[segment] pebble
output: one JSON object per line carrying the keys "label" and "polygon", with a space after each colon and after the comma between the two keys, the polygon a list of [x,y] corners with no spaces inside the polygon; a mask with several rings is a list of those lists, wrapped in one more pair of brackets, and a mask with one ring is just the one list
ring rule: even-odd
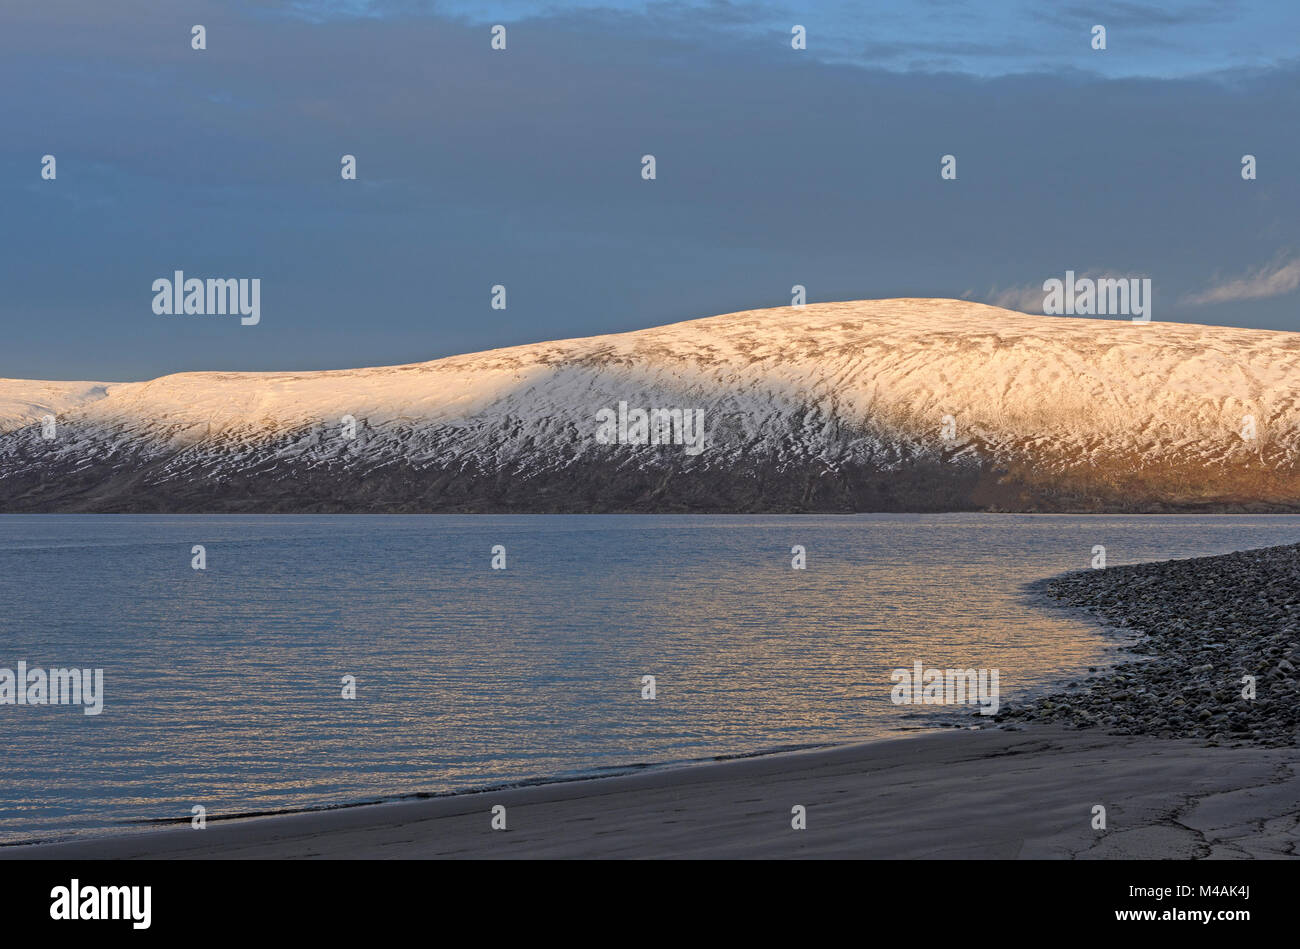
{"label": "pebble", "polygon": [[[1065,605],[1085,609],[1106,624],[1137,636],[1128,651],[1149,658],[1126,662],[1022,707],[1004,706],[994,719],[1003,727],[1018,727],[1028,722],[1048,722],[1069,727],[1097,727],[1111,734],[1144,734],[1167,738],[1195,738],[1212,745],[1294,746],[1300,743],[1300,681],[1295,674],[1300,658],[1300,639],[1291,615],[1300,610],[1300,545],[1287,545],[1203,558],[1111,567],[1068,574],[1035,584],[1036,589]],[[1244,697],[1245,676],[1255,676],[1255,698]]]}

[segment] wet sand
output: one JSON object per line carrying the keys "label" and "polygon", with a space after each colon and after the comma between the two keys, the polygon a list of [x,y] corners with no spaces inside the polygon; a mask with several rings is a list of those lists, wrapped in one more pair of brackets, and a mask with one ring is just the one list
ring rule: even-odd
{"label": "wet sand", "polygon": [[[1045,725],[1016,730],[949,731],[893,740],[649,770],[629,775],[339,809],[207,823],[207,829],[171,828],[106,838],[0,849],[0,859],[279,858],[1277,858],[1300,853],[1300,751],[1294,748],[1206,747],[1202,742],[1104,734]],[[807,829],[791,829],[793,806],[807,809]],[[506,807],[506,830],[492,830],[492,808]],[[1105,806],[1107,830],[1093,830],[1093,807]]]}

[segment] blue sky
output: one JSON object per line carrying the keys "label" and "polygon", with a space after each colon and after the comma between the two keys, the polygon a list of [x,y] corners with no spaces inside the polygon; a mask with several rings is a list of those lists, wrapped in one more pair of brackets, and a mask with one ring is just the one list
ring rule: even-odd
{"label": "blue sky", "polygon": [[[629,330],[740,309],[789,304],[792,284],[806,285],[809,301],[896,296],[950,296],[1030,307],[1046,279],[1066,272],[1152,277],[1154,319],[1296,330],[1300,282],[1300,122],[1300,3],[1208,3],[596,4],[366,2],[362,0],[48,1],[0,12],[0,202],[0,317],[5,333],[0,376],[124,380],[194,369],[310,369],[398,363],[546,339]],[[260,277],[263,320],[253,328],[224,317],[161,317],[151,311],[151,282],[178,269],[199,277]],[[507,50],[490,50],[490,24],[507,25]],[[358,181],[339,179],[342,154],[357,156]],[[807,26],[808,50],[790,49],[790,25]],[[942,155],[957,156],[957,181],[939,179]],[[1241,180],[1241,155],[1257,156],[1258,179]],[[190,49],[190,27],[207,26],[207,50]],[[490,309],[492,285],[507,286],[508,309]],[[658,179],[642,181],[640,157],[655,154]],[[42,155],[56,155],[58,179],[40,179]],[[1090,48],[1092,25],[1107,26],[1107,50]]]}

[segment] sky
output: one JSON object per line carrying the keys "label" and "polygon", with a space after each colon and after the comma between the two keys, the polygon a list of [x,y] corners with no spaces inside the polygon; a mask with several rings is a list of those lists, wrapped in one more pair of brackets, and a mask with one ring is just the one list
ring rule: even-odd
{"label": "sky", "polygon": [[[0,0],[0,377],[129,381],[189,370],[308,370],[405,363],[543,340],[619,332],[745,309],[788,306],[797,283],[811,302],[901,296],[954,297],[1031,310],[1042,305],[1044,281],[1067,273],[1152,279],[1151,319],[1300,331],[1300,53],[1300,3],[915,1],[902,3],[419,2],[415,0]],[[260,279],[261,322],[243,326],[238,317],[155,314],[153,283],[179,269],[189,277]],[[356,180],[340,177],[342,155],[356,156]],[[506,49],[491,49],[493,24],[506,27]],[[956,179],[941,178],[942,156],[956,157]],[[206,49],[191,48],[193,25],[206,27]],[[1242,179],[1242,156],[1255,155],[1256,178]],[[655,155],[655,179],[642,178],[642,156]],[[506,309],[492,308],[493,286],[506,287]],[[792,48],[793,26],[805,26],[806,49]],[[42,178],[43,156],[55,156],[56,178]],[[1096,25],[1106,27],[1106,49],[1093,49]]]}

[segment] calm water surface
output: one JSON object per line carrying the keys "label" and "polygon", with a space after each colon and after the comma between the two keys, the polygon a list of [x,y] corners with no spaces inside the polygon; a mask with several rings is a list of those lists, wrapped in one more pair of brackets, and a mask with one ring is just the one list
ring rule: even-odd
{"label": "calm water surface", "polygon": [[[931,722],[889,702],[890,670],[920,660],[930,666],[1000,668],[1003,701],[1013,701],[1114,654],[1093,626],[1070,614],[1035,608],[1020,589],[1028,581],[1089,565],[1093,544],[1105,544],[1111,565],[1294,542],[1300,537],[1300,517],[1193,517],[956,515],[785,516],[37,516],[0,516],[0,667],[103,667],[107,704],[99,717],[72,707],[0,706],[0,843],[126,829],[142,818],[187,818],[196,803],[212,815],[349,802],[801,744],[887,736]],[[657,700],[640,699],[642,674],[657,677]],[[507,547],[507,570],[490,570],[491,547]],[[207,546],[207,571],[190,569],[194,544]],[[791,570],[791,546],[807,548],[807,570]],[[340,698],[343,675],[357,677],[357,699]]]}

